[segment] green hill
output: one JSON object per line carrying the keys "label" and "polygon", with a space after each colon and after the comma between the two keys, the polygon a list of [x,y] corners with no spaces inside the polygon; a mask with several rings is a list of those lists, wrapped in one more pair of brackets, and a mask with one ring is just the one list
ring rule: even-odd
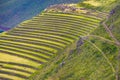
{"label": "green hill", "polygon": [[[103,20],[101,20],[100,26],[92,32],[92,33],[85,37],[86,38],[85,41],[83,36],[83,43],[85,43],[78,47],[80,48],[71,49],[69,53],[65,52],[64,55],[60,55],[55,59],[49,63],[47,64],[30,78],[30,80],[119,80],[120,78],[120,57],[119,44],[116,44],[116,40],[115,39],[113,39],[116,38],[118,42],[120,37],[119,35],[120,31],[119,20],[120,22],[119,15],[119,9],[120,9],[119,5],[119,1],[111,0],[106,0],[106,2],[103,2],[101,6],[100,5],[98,6],[97,7],[87,3],[79,3],[79,6],[85,7],[86,9],[90,9],[100,11],[107,12],[109,16],[111,10],[112,11],[116,11],[108,17],[107,21]],[[114,37],[112,37],[103,24],[104,21],[112,33]],[[96,0],[96,2],[100,3],[104,0]],[[106,18],[105,16],[104,18]],[[92,1],[94,0],[91,0]]]}
{"label": "green hill", "polygon": [[[25,79],[32,80],[119,80],[120,71],[119,50],[120,46],[119,41],[120,40],[119,33],[119,8],[118,1],[114,0],[109,0],[105,2],[102,0],[87,0],[83,2],[76,4],[66,4],[54,5],[50,7],[45,10],[39,15],[29,20],[25,21],[13,29],[3,33],[0,36],[0,79],[5,80],[27,80]],[[112,12],[110,15],[110,11]]]}
{"label": "green hill", "polygon": [[43,13],[37,16],[30,20],[24,22],[19,25],[13,29],[3,34],[0,38],[0,52],[1,50],[0,57],[1,55],[0,62],[1,66],[0,71],[0,76],[11,79],[18,80],[26,79],[40,67],[41,67],[41,64],[45,63],[51,59],[55,56],[59,54],[61,54],[66,50],[70,51],[69,50],[71,45],[71,47],[71,48],[75,48],[72,45],[74,45],[77,40],[78,40],[80,36],[86,36],[97,28],[101,19],[94,16],[89,16],[85,14],[75,14],[59,13],[55,13],[43,12]]}

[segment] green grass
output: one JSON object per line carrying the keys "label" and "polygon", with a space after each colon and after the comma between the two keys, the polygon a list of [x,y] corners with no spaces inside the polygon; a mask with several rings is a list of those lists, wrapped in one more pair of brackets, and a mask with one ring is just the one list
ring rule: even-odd
{"label": "green grass", "polygon": [[[34,76],[29,79],[32,80],[83,80],[81,79],[90,80],[115,80],[115,72],[117,64],[117,62],[118,48],[112,43],[110,43],[98,38],[99,39],[93,38],[89,38],[89,40],[86,40],[83,45],[79,48],[80,50],[80,52],[77,51],[77,49],[74,49],[74,52],[72,54],[65,52],[65,54],[58,56],[60,57],[53,60],[55,61],[53,61],[49,64],[37,72]],[[64,64],[61,68],[60,66],[60,63],[63,63],[61,62],[65,62],[65,66]],[[98,33],[98,30],[100,28],[95,30],[95,34],[97,30]],[[93,31],[92,35],[94,33]],[[67,54],[69,55],[64,55]],[[108,35],[107,33],[106,35]],[[41,72],[43,73],[40,73]]]}
{"label": "green grass", "polygon": [[[119,64],[118,57],[117,59],[119,52],[119,48],[116,44],[115,45],[113,40],[102,25],[100,25],[100,26],[89,34],[87,38],[84,42],[84,44],[77,49],[70,49],[69,53],[65,51],[64,54],[58,56],[49,63],[47,64],[41,69],[33,75],[31,77],[29,80],[117,80],[116,77],[116,76],[119,72],[120,75],[120,71],[119,70],[117,74],[117,66],[118,68],[120,67]],[[95,12],[98,12],[105,15],[103,15],[103,19],[105,19],[108,12],[112,9],[114,9],[115,6],[119,4],[119,1],[115,0],[109,0],[105,1],[101,0],[94,0],[99,4],[100,2],[100,5],[96,6],[98,5],[94,6],[92,3],[86,4],[88,3],[80,3],[79,5],[84,7],[88,9],[97,10],[99,10]],[[119,41],[119,20],[119,9],[120,7],[116,7],[118,8],[115,8],[115,14],[110,17],[107,23],[108,27],[109,25],[113,25],[113,29],[111,30],[112,32]],[[90,24],[87,20],[90,20],[88,18],[83,20],[82,19],[81,25],[84,21],[87,21],[86,25],[90,26],[91,24],[95,23],[94,21],[90,22]],[[45,17],[46,21],[51,21],[56,17],[48,17],[50,18],[46,18]],[[56,22],[56,25],[60,23],[61,21],[56,20],[58,21],[53,21]],[[64,61],[65,63],[62,67],[61,65]],[[36,18],[32,20],[38,20],[38,18]],[[103,13],[99,12],[101,11],[105,12]],[[71,21],[70,17],[68,21]],[[89,28],[85,28],[86,31]],[[93,1],[91,0],[85,0],[88,1]],[[48,23],[44,22],[45,25]],[[60,19],[64,21],[61,17]],[[96,22],[96,24],[100,24],[98,23]],[[73,51],[72,53],[71,55],[71,51]],[[67,23],[70,24],[71,26],[71,23]],[[65,25],[68,26],[70,25]],[[74,45],[76,45],[75,43]]]}
{"label": "green grass", "polygon": [[82,6],[86,8],[100,11],[107,12],[108,12],[112,9],[117,5],[119,5],[119,0],[86,0],[84,1],[79,3],[79,4],[77,5]]}
{"label": "green grass", "polygon": [[[98,18],[94,16],[89,16],[85,14],[73,14],[55,13],[43,13],[39,16],[37,16],[37,17],[30,20],[28,20],[22,23],[13,29],[8,31],[4,33],[0,36],[0,52],[1,50],[0,57],[1,55],[0,63],[2,67],[0,69],[1,70],[0,75],[6,78],[17,80],[22,80],[27,78],[37,71],[38,68],[42,67],[43,63],[45,63],[52,60],[56,56],[61,54],[66,50],[79,39],[79,36],[83,36],[87,35],[97,28],[101,19]],[[36,68],[37,69],[27,68],[27,65],[31,66]],[[20,65],[23,64],[25,65]],[[28,73],[29,71],[29,75]]]}
{"label": "green grass", "polygon": [[119,41],[120,41],[120,35],[119,34],[120,30],[119,32],[120,28],[119,26],[120,20],[120,14],[119,16],[120,13],[119,8],[120,10],[120,5],[116,5],[116,7],[112,9],[116,12],[114,14],[110,16],[108,21],[107,22],[107,26],[108,24],[109,28],[113,29],[111,30],[112,32]]}
{"label": "green grass", "polygon": [[[119,1],[113,0],[109,0],[105,2],[102,0],[93,0],[94,3],[91,3],[92,0],[87,0],[84,2],[77,5],[86,8],[86,10],[90,11],[91,14],[85,13],[86,14],[80,13],[82,14],[76,13],[60,13],[52,12],[48,13],[44,12],[40,15],[36,16],[29,20],[23,22],[13,29],[6,32],[1,33],[0,38],[0,75],[4,78],[6,78],[16,80],[27,80],[25,79],[32,80],[115,80],[116,76],[116,70],[119,62],[117,60],[119,48],[112,39],[101,24],[102,22],[108,14],[107,13],[117,5]],[[116,13],[110,17],[108,22],[107,23],[108,26],[112,24],[114,26],[115,26],[112,30],[113,34],[119,39],[119,7],[117,7],[116,9],[115,7]],[[84,40],[84,44],[81,46],[76,46],[80,36],[85,39]],[[65,63],[62,66],[61,63]]]}
{"label": "green grass", "polygon": [[[98,49],[96,48],[90,43],[86,41],[85,41],[84,45],[80,47],[81,51],[80,53],[75,52],[77,51],[78,50],[73,50],[76,51],[71,55],[67,56],[63,55],[59,56],[59,59],[56,58],[54,62],[52,62],[49,64],[48,65],[50,66],[47,66],[39,71],[37,75],[31,78],[30,80],[78,80],[82,79],[91,80],[113,80],[115,79],[115,75],[112,71],[112,69],[109,64]],[[106,56],[110,58],[108,59],[113,62],[111,63],[115,65],[115,54],[117,54],[117,50],[113,51],[111,49],[112,47],[118,49],[112,44],[107,44],[107,42],[104,46],[103,44],[105,44],[101,41],[97,42],[99,41],[95,40],[96,41],[95,45],[98,46],[102,46],[98,48],[100,48],[103,52],[104,51]],[[110,48],[111,51],[108,53],[106,53],[106,51],[108,52],[108,49],[105,49],[105,47],[108,48]],[[64,64],[61,68],[60,66],[60,63],[63,63],[61,62],[65,62],[65,66]],[[94,38],[93,39],[94,41]],[[99,42],[99,45],[98,44]],[[43,73],[40,73],[41,72]]]}

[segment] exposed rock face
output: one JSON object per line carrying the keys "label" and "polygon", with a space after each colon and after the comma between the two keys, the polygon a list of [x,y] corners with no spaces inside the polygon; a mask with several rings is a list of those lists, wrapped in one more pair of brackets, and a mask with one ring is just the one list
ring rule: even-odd
{"label": "exposed rock face", "polygon": [[88,37],[79,37],[79,39],[76,44],[76,48],[70,51],[69,56],[70,59],[71,57],[71,55],[75,53],[76,53],[80,54],[81,50],[80,47],[84,44],[84,40],[88,39],[86,38]]}
{"label": "exposed rock face", "polygon": [[115,8],[110,11],[109,15],[113,15],[119,11],[120,9],[120,5],[117,5]]}
{"label": "exposed rock face", "polygon": [[110,11],[110,15],[112,15],[116,12],[115,11],[114,9]]}
{"label": "exposed rock face", "polygon": [[78,41],[76,46],[77,48],[81,46],[84,42],[82,38],[80,37]]}

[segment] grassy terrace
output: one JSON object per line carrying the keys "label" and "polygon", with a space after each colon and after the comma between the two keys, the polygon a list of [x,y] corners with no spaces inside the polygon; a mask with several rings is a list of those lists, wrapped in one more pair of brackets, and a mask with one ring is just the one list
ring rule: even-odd
{"label": "grassy terrace", "polygon": [[78,37],[81,36],[86,36],[99,26],[98,23],[100,23],[101,19],[96,17],[92,15],[92,16],[84,14],[80,14],[72,15],[74,14],[55,13],[41,13],[43,14],[39,15],[28,21],[26,21],[22,23],[13,29],[7,32],[2,34],[0,37],[0,79],[11,80],[22,80],[26,79],[32,74],[36,71],[37,71],[41,64],[48,62],[53,56],[62,52],[73,43],[80,38]]}

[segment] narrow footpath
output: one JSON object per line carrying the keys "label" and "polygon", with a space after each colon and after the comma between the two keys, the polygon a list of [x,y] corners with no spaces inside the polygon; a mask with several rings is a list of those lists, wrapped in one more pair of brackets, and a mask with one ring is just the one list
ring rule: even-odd
{"label": "narrow footpath", "polygon": [[[109,34],[110,36],[115,42],[119,49],[120,46],[120,43],[115,37],[109,28],[106,24],[106,22],[107,22],[109,18],[107,16],[106,20],[102,23],[103,26]],[[120,72],[120,48],[119,51],[117,58],[119,60],[117,62],[118,64],[116,68],[116,75],[115,73],[116,77],[116,80],[120,80],[120,74],[119,76]]]}
{"label": "narrow footpath", "polygon": [[106,19],[102,24],[103,26],[109,34],[110,36],[115,42],[119,47],[120,45],[120,43],[115,37],[109,28],[106,24],[106,23],[108,20],[108,18],[106,18]]}

